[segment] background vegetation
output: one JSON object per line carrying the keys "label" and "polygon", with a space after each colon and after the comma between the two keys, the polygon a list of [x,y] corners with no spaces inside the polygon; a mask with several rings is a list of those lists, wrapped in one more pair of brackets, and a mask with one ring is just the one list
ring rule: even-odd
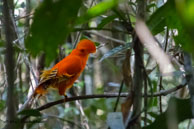
{"label": "background vegetation", "polygon": [[[125,129],[179,129],[190,129],[194,128],[194,124],[192,119],[194,115],[194,90],[193,59],[194,47],[193,43],[194,39],[194,0],[81,0],[1,0],[0,3],[0,115],[0,128],[11,129],[15,128],[28,129],[42,128],[55,129]],[[79,79],[68,92],[68,99],[64,102],[63,97],[58,95],[57,91],[51,90],[46,96],[40,97],[30,108],[28,98],[33,92],[34,87],[38,84],[38,79],[42,70],[51,68],[55,64],[69,54],[79,40],[84,38],[90,39],[96,43],[97,53],[91,56],[89,60],[86,68]]]}

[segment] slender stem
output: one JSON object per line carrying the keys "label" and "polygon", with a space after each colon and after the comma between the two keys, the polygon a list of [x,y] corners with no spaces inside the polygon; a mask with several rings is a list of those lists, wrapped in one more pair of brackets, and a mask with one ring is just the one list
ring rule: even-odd
{"label": "slender stem", "polygon": [[[159,109],[161,115],[162,112],[162,96],[159,96]],[[163,86],[162,85],[162,81],[163,79],[161,75],[159,82],[159,91],[161,91]]]}
{"label": "slender stem", "polygon": [[[49,108],[58,104],[64,103],[65,102],[69,102],[79,100],[91,99],[98,98],[114,98],[119,96],[119,94],[117,93],[108,93],[104,94],[88,95],[80,96],[76,96],[63,99],[62,99],[48,103],[44,105],[37,108],[35,109],[41,111],[45,109]],[[188,84],[184,83],[186,84],[182,84],[170,89],[166,90],[165,90],[151,94],[147,94],[147,97],[152,97],[165,96],[182,88],[186,86]],[[120,97],[129,97],[127,96],[131,97],[132,96],[128,93],[120,93]],[[145,97],[145,95],[142,96]]]}
{"label": "slender stem", "polygon": [[29,14],[24,15],[26,16],[16,17],[15,20],[17,21],[21,19],[27,18],[30,19],[31,17],[29,16],[33,16],[33,13],[29,13]]}
{"label": "slender stem", "polygon": [[[74,43],[73,44],[73,48],[75,48],[77,44],[78,41],[81,37],[82,32],[80,31],[79,31],[76,36],[75,39]],[[95,0],[92,0],[91,5],[90,3],[89,8],[91,8]],[[81,28],[85,28],[87,25],[88,24],[85,24],[81,25]]]}
{"label": "slender stem", "polygon": [[126,44],[126,42],[121,40],[116,39],[102,34],[94,31],[87,31],[91,34],[96,35],[108,40],[110,40],[114,42],[118,43],[122,45]]}
{"label": "slender stem", "polygon": [[121,30],[116,29],[102,28],[91,27],[89,28],[74,28],[73,32],[74,31],[84,31],[93,30],[106,31],[117,32],[118,34],[118,32],[122,33],[129,34],[129,32]]}
{"label": "slender stem", "polygon": [[115,112],[116,112],[118,104],[122,90],[124,82],[124,80],[122,80],[120,87],[118,96],[115,104],[114,111]]}
{"label": "slender stem", "polygon": [[[118,94],[101,94],[97,95],[92,95],[78,96],[68,98],[62,99],[52,102],[46,104],[42,106],[37,108],[37,110],[41,111],[48,108],[52,107],[52,106],[66,102],[69,102],[79,100],[89,99],[98,98],[109,98],[118,97]],[[120,97],[125,97],[129,94],[126,93],[125,94],[121,94]]]}
{"label": "slender stem", "polygon": [[169,35],[169,29],[167,27],[166,32],[166,33],[165,46],[164,51],[167,52],[168,41]]}
{"label": "slender stem", "polygon": [[148,92],[147,87],[147,76],[145,70],[144,73],[144,109],[145,109],[144,111],[145,115],[144,120],[144,126],[148,125],[147,124],[147,104],[148,106],[147,101],[147,90]]}

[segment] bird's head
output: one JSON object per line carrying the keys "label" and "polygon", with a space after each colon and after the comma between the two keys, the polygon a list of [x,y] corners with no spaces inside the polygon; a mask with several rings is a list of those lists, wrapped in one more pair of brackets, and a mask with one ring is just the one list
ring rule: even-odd
{"label": "bird's head", "polygon": [[95,53],[96,51],[96,47],[94,43],[94,42],[91,41],[87,39],[82,39],[84,40],[81,40],[78,44],[76,48],[78,50],[83,54],[86,55],[91,53]]}

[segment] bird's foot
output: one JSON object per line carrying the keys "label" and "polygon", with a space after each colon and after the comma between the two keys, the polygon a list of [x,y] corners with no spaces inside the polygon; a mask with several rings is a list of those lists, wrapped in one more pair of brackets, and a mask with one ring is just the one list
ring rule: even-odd
{"label": "bird's foot", "polygon": [[65,102],[68,97],[67,95],[64,95],[64,100]]}

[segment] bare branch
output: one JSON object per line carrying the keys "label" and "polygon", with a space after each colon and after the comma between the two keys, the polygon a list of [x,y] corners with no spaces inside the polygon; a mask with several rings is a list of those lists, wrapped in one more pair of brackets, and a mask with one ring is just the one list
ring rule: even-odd
{"label": "bare branch", "polygon": [[[24,15],[26,16],[16,17],[15,20],[17,21],[21,19],[27,18],[25,17],[32,18],[33,16],[34,14],[33,13],[29,13],[29,14]],[[32,16],[32,17],[31,17],[31,16]]]}
{"label": "bare branch", "polygon": [[[98,98],[115,98],[119,96],[119,94],[117,93],[107,93],[103,94],[89,95],[80,96],[76,96],[63,99],[62,99],[48,103],[44,105],[37,108],[35,109],[41,111],[45,109],[49,108],[58,104],[65,103],[65,102],[69,102],[79,100],[91,99]],[[152,97],[165,96],[182,88],[186,86],[188,84],[184,83],[186,84],[176,86],[176,87],[166,90],[162,90],[162,91],[151,94],[147,94],[146,96],[148,97]],[[130,96],[131,98],[131,95],[127,93],[120,93],[120,97],[125,97]],[[145,95],[142,96],[145,97]]]}
{"label": "bare branch", "polygon": [[92,30],[105,31],[117,32],[118,34],[118,32],[127,34],[131,34],[129,32],[121,30],[115,29],[103,28],[92,27],[88,28],[74,28],[73,32],[74,31],[85,31]]}
{"label": "bare branch", "polygon": [[186,86],[188,84],[186,83],[184,84],[182,84],[175,87],[167,90],[163,90],[159,92],[157,92],[153,94],[148,94],[148,97],[152,97],[165,96],[180,89]]}
{"label": "bare branch", "polygon": [[99,36],[105,39],[110,40],[112,41],[123,45],[124,44],[126,44],[126,42],[121,40],[116,39],[105,35],[103,35],[97,32],[93,31],[86,31],[89,32],[91,34]]}

